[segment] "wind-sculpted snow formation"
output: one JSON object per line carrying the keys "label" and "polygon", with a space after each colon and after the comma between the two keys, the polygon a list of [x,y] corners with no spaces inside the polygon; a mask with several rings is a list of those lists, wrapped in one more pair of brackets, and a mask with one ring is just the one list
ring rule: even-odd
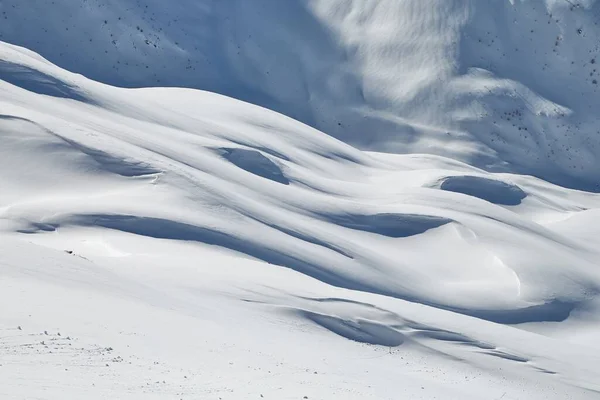
{"label": "wind-sculpted snow formation", "polygon": [[[600,196],[591,190],[598,179],[597,95],[592,64],[598,7],[593,1],[576,3],[524,1],[233,1],[159,2],[55,0],[41,15],[33,12],[42,1],[0,3],[1,39],[25,45],[50,59],[22,47],[0,41],[0,305],[0,398],[409,399],[597,399],[600,379]],[[545,55],[545,35],[559,36],[554,53]],[[119,88],[160,84],[192,87]],[[250,103],[193,88],[207,89],[257,103]],[[593,74],[584,78],[572,73],[588,69]],[[260,105],[269,107],[309,123],[305,124]]]}

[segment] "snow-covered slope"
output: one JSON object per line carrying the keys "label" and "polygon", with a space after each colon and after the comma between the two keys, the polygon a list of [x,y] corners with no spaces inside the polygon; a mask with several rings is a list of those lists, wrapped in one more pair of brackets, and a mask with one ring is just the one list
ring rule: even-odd
{"label": "snow-covered slope", "polygon": [[123,89],[101,84],[58,68],[29,50],[0,42],[0,305],[0,398],[15,398],[366,399],[596,399],[600,390],[599,300],[600,276],[599,195],[564,188],[530,176],[490,172],[436,155],[394,155],[360,151],[308,126],[264,108],[208,92],[171,88]]}
{"label": "snow-covered slope", "polygon": [[180,0],[176,2],[159,0],[52,0],[3,0],[0,4],[0,40],[31,48],[61,67],[116,86],[184,86],[213,91],[267,107],[300,120],[359,148],[396,153],[425,153],[447,156],[490,171],[528,173],[568,187],[598,191],[600,162],[599,81],[600,44],[600,2],[593,0],[256,0]]}

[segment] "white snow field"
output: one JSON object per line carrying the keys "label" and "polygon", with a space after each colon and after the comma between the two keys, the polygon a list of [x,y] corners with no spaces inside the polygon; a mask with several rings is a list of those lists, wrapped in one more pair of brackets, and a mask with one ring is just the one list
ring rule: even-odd
{"label": "white snow field", "polygon": [[394,1],[306,0],[136,1],[0,0],[0,95],[0,399],[436,399],[441,400],[600,399],[600,205],[599,100],[593,63],[599,49],[600,2],[417,0]]}

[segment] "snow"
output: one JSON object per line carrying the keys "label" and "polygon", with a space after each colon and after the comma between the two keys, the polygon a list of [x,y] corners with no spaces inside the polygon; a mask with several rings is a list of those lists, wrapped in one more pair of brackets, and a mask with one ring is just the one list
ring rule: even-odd
{"label": "snow", "polygon": [[474,176],[452,176],[445,179],[440,185],[440,189],[464,194],[485,200],[495,204],[510,205],[519,205],[527,195],[522,189],[515,185],[501,181]]}
{"label": "snow", "polygon": [[30,48],[61,67],[111,85],[127,87],[170,86],[208,90],[266,107],[301,121],[361,149],[405,154],[426,153],[452,158],[489,171],[528,174],[571,188],[599,191],[597,171],[600,167],[600,142],[598,109],[600,105],[600,48],[598,44],[600,4],[597,0],[312,0],[180,0],[175,4],[161,0],[89,0],[83,1],[3,0],[0,6],[0,40]]}
{"label": "snow", "polygon": [[[29,7],[7,0],[0,3],[2,39],[24,46],[0,42],[0,305],[0,398],[239,399],[596,399],[600,390],[600,284],[600,195],[588,190],[597,180],[597,90],[572,75],[564,64],[549,64],[543,74],[529,64],[551,56],[527,52],[520,64],[483,53],[475,38],[488,29],[500,38],[500,49],[524,35],[522,30],[564,30],[561,42],[582,44],[565,57],[580,65],[598,32],[593,18],[599,7],[592,0],[571,9],[561,2],[448,1],[360,2],[356,1],[222,2],[147,2],[153,19],[134,1],[57,1],[42,14],[34,12],[47,3],[33,1]],[[217,43],[247,29],[259,37],[239,48],[251,62],[231,63]],[[195,62],[205,54],[213,61],[191,74],[175,73],[187,56]],[[115,34],[113,24],[122,30],[119,45],[104,51],[98,35]],[[154,54],[135,49],[162,29]],[[496,119],[500,140],[491,144],[488,127]],[[507,119],[523,121],[529,128],[517,135]],[[159,77],[172,87],[122,88],[116,86],[157,86]],[[498,63],[484,71],[473,59]],[[268,79],[258,73],[266,65],[274,67]],[[118,69],[107,66],[116,60],[132,64]],[[559,21],[539,19],[550,9]],[[51,39],[70,46],[48,46]],[[189,17],[169,23],[176,15]]]}

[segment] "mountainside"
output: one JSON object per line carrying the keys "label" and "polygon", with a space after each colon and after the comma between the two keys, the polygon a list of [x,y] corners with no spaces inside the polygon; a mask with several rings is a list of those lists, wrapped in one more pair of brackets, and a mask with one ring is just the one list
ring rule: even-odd
{"label": "mountainside", "polygon": [[[488,173],[453,160],[432,156],[364,153],[307,126],[265,109],[210,93],[184,89],[118,89],[63,71],[25,49],[1,44],[3,79],[0,83],[0,229],[1,303],[11,305],[2,318],[2,344],[8,353],[0,386],[3,398],[57,398],[65,384],[71,397],[130,397],[251,398],[265,393],[271,398],[396,398],[395,392],[414,398],[520,398],[596,398],[598,388],[598,263],[598,195],[561,188],[531,177]],[[307,376],[300,387],[296,370]]]}
{"label": "mountainside", "polygon": [[488,170],[532,174],[565,186],[597,191],[600,147],[599,109],[600,7],[599,1],[539,0],[383,0],[252,0],[182,0],[175,3],[158,0],[88,0],[84,1],[4,0],[0,6],[0,40],[31,48],[61,67],[116,86],[183,86],[213,91],[274,109],[313,126],[359,148],[396,153],[430,153],[454,158]]}
{"label": "mountainside", "polygon": [[595,71],[600,7],[597,2],[473,0],[370,1],[314,0],[132,1],[0,1],[0,305],[0,399],[415,399],[440,400],[597,399],[600,391],[600,227],[598,96]]}

